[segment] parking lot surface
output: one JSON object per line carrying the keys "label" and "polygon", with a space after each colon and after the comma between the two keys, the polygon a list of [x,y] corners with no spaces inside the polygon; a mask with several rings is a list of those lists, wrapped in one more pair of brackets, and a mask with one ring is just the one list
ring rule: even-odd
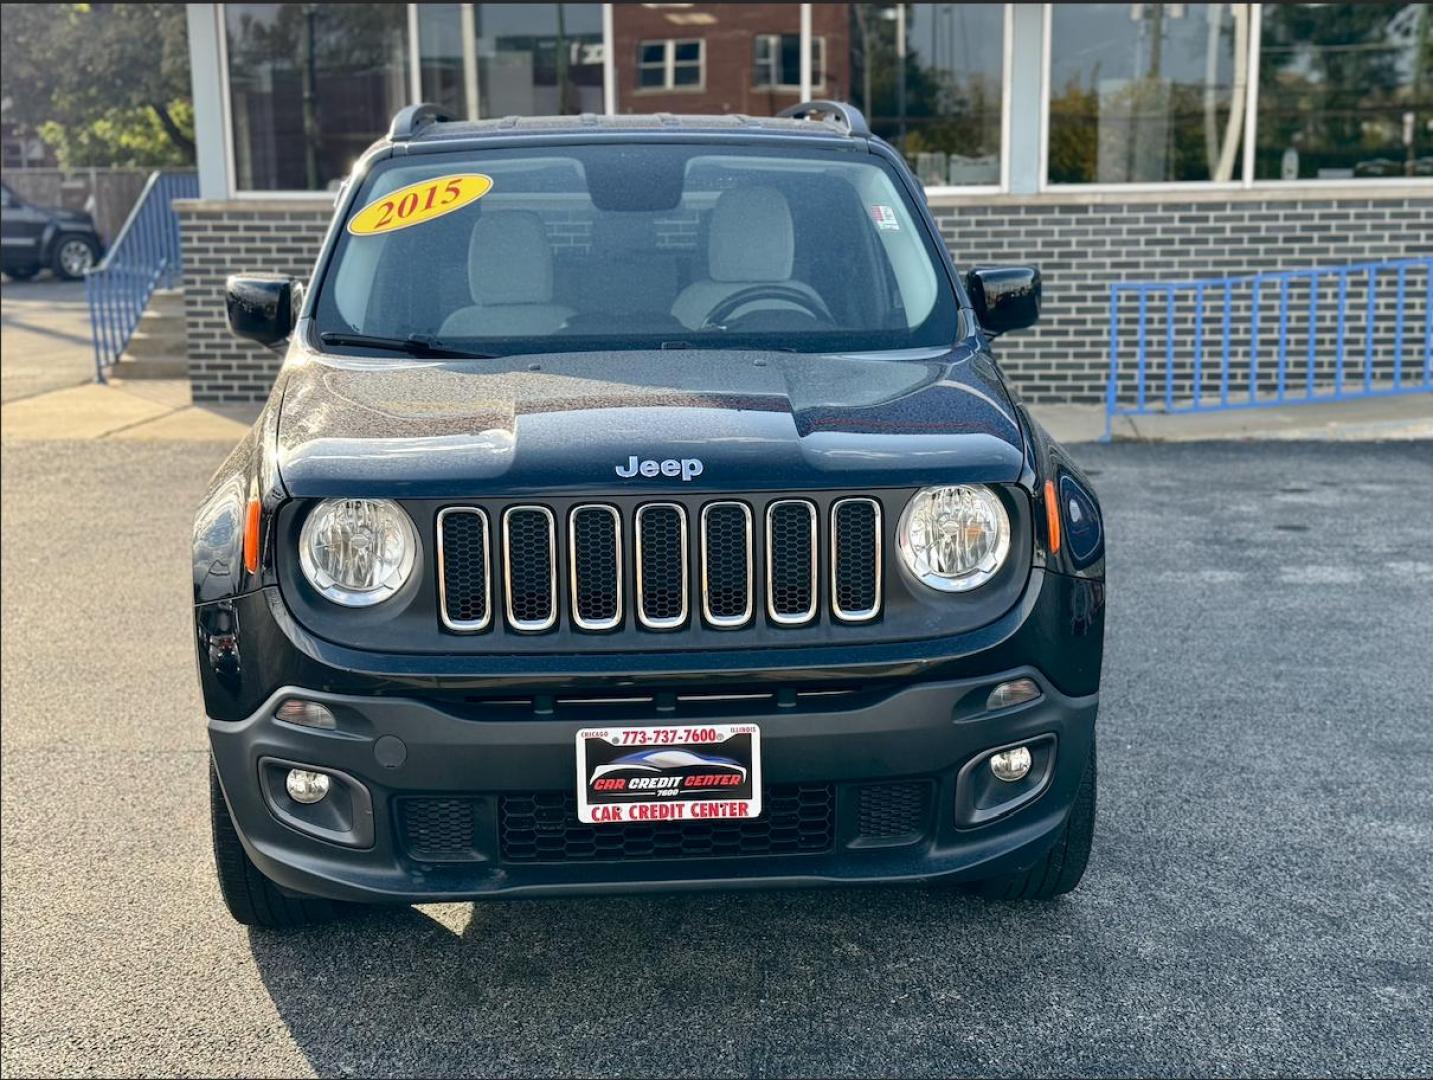
{"label": "parking lot surface", "polygon": [[0,401],[9,402],[94,379],[94,356],[84,281],[59,281],[47,273],[24,283],[6,278],[0,288],[0,330],[4,339],[4,364],[0,366]]}
{"label": "parking lot surface", "polygon": [[1111,536],[1108,641],[1100,735],[1101,790],[1096,850],[1082,889],[1057,904],[990,904],[942,890],[912,887],[498,903],[381,911],[288,935],[238,928],[224,914],[209,865],[204,733],[189,638],[189,514],[225,445],[25,442],[5,446],[3,466],[3,1074],[479,1074],[484,1075],[1433,1074],[1433,692],[1428,681],[1433,609],[1433,443],[1121,445],[1079,448],[1105,501]]}

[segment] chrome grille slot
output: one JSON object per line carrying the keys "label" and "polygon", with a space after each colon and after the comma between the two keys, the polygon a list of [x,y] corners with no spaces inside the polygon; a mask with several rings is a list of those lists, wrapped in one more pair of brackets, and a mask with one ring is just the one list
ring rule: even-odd
{"label": "chrome grille slot", "polygon": [[439,568],[440,617],[444,626],[456,632],[477,632],[486,629],[491,621],[491,568],[489,552],[487,514],[479,508],[451,507],[440,511],[437,520],[437,549]]}
{"label": "chrome grille slot", "polygon": [[772,621],[782,625],[797,625],[807,623],[815,616],[817,603],[817,514],[815,506],[806,500],[780,500],[768,505],[766,522],[767,610]]}
{"label": "chrome grille slot", "polygon": [[750,622],[753,609],[753,581],[752,512],[744,502],[711,502],[701,509],[701,562],[703,618],[713,627],[732,630]]}
{"label": "chrome grille slot", "polygon": [[[438,501],[424,512],[436,526],[431,551],[437,595],[438,630],[456,646],[453,633],[470,635],[468,651],[538,650],[560,652],[759,647],[782,643],[850,642],[858,624],[873,633],[909,633],[912,613],[886,597],[885,508],[890,495],[865,492],[730,494],[656,490],[645,498],[639,494],[595,494],[520,502],[487,498],[449,507]],[[629,643],[616,636],[623,629],[639,635]]]}
{"label": "chrome grille slot", "polygon": [[541,506],[517,506],[505,511],[502,518],[505,561],[505,603],[508,624],[521,632],[539,632],[551,629],[557,620],[557,563],[555,521],[551,510]]}
{"label": "chrome grille slot", "polygon": [[857,497],[838,500],[831,510],[831,605],[836,618],[846,622],[864,622],[875,618],[880,612],[882,585],[881,511],[879,503],[872,498]]}
{"label": "chrome grille slot", "polygon": [[614,629],[622,623],[622,568],[621,519],[618,511],[609,505],[586,505],[573,508],[569,518],[569,548],[572,619],[581,630],[595,631]]}
{"label": "chrome grille slot", "polygon": [[635,521],[637,616],[643,626],[655,630],[668,630],[683,626],[688,620],[688,548],[685,510],[680,505],[671,503],[652,503],[637,508]]}

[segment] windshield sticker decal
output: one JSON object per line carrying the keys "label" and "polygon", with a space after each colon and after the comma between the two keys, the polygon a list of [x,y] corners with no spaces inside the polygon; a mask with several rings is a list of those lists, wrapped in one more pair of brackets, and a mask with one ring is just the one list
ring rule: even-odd
{"label": "windshield sticker decal", "polygon": [[489,176],[482,174],[456,174],[423,181],[398,189],[368,204],[350,219],[347,228],[351,234],[359,236],[383,234],[435,219],[473,203],[491,190],[493,182]]}
{"label": "windshield sticker decal", "polygon": [[893,208],[889,205],[873,204],[869,208],[872,219],[879,229],[886,230],[899,231],[900,225]]}

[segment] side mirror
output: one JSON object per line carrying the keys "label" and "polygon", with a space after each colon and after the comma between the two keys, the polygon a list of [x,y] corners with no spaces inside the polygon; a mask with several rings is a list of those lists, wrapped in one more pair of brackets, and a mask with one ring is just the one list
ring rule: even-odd
{"label": "side mirror", "polygon": [[290,277],[277,275],[231,275],[226,281],[226,314],[229,327],[236,336],[250,340],[272,349],[280,348],[286,342],[292,331],[302,304],[303,285]]}
{"label": "side mirror", "polygon": [[1041,300],[1041,275],[1034,267],[977,267],[966,275],[967,288],[981,326],[992,336],[1031,326],[1038,320]]}

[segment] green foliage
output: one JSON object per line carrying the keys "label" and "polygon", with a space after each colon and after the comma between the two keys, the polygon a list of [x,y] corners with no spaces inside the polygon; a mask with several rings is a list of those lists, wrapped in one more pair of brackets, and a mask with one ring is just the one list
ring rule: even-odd
{"label": "green foliage", "polygon": [[193,126],[184,5],[127,3],[123,4],[48,4],[6,5],[4,33],[0,37],[0,96],[6,100],[5,120],[37,132],[54,148],[62,165],[171,165],[194,161]]}

